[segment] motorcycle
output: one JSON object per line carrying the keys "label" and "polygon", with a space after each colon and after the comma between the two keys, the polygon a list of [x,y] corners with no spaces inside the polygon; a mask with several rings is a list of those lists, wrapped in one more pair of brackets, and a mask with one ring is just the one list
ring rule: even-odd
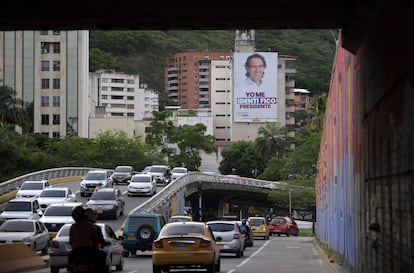
{"label": "motorcycle", "polygon": [[101,273],[106,272],[107,267],[105,265],[105,259],[101,255],[107,255],[105,254],[101,254],[98,249],[90,248],[76,248],[78,249],[73,249],[70,255],[69,260],[69,268],[70,273]]}

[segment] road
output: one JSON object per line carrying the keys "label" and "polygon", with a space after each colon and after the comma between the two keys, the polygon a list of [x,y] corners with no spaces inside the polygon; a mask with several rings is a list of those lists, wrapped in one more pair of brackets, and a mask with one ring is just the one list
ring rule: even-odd
{"label": "road", "polygon": [[[271,236],[269,240],[264,240],[260,238],[256,238],[254,242],[254,246],[246,248],[243,257],[237,258],[231,254],[222,254],[222,261],[221,272],[232,273],[250,273],[254,272],[267,273],[288,273],[292,272],[299,273],[312,273],[310,272],[325,273],[334,272],[331,266],[325,262],[315,246],[314,237],[285,237]],[[152,273],[152,252],[148,251],[146,252],[137,252],[137,255],[125,258],[124,269],[122,272],[135,273],[133,272],[146,273]],[[100,220],[97,222],[104,222],[110,225],[114,230],[118,229],[124,220],[128,212],[132,210],[151,197],[129,197],[126,193],[126,185],[117,185],[124,194],[126,202],[125,214],[116,220]],[[62,183],[58,186],[67,186],[71,188],[73,192],[77,192],[77,201],[86,202],[89,197],[81,197],[78,191],[79,187],[79,182]],[[40,270],[24,271],[34,273],[50,273],[50,268],[45,268]],[[158,187],[157,192],[161,191],[164,187]],[[177,273],[189,271],[173,271]],[[60,272],[67,272],[63,268]]]}
{"label": "road", "polygon": [[[335,272],[321,257],[314,244],[314,238],[310,237],[283,237],[272,236],[269,240],[255,239],[253,247],[248,247],[245,251],[243,257],[237,258],[232,254],[222,254],[221,259],[221,272],[230,273],[252,273],[254,272],[267,273],[330,273]],[[125,258],[124,269],[122,272],[133,273],[152,273],[152,252],[137,252],[137,255]],[[40,270],[26,271],[33,273],[50,273],[50,268],[45,268]],[[188,272],[188,271],[171,270],[175,273]],[[60,272],[64,273],[66,270],[62,269]]]}

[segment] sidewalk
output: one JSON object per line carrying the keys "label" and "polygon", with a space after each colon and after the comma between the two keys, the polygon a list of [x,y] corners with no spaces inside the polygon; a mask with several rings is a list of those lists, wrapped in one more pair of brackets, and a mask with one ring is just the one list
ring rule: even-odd
{"label": "sidewalk", "polygon": [[314,244],[315,248],[319,253],[323,261],[325,262],[332,272],[341,273],[352,273],[347,269],[345,268],[340,264],[336,262],[329,258],[325,251],[322,249],[316,241],[314,241]]}

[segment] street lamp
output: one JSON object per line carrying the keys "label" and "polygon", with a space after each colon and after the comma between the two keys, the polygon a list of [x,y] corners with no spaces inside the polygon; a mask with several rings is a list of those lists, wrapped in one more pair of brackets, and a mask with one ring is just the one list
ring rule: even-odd
{"label": "street lamp", "polygon": [[291,212],[292,208],[291,191],[292,191],[290,187],[289,192],[289,217],[293,216],[292,215],[292,210]]}

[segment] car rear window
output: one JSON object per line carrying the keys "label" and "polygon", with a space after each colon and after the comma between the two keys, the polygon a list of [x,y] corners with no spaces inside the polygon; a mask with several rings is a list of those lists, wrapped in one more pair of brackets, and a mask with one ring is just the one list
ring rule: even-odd
{"label": "car rear window", "polygon": [[273,218],[271,222],[272,223],[285,223],[286,221],[286,219],[282,218]]}
{"label": "car rear window", "polygon": [[151,217],[130,217],[128,223],[128,229],[135,229],[142,225],[146,224],[151,225],[155,230],[157,227],[157,218]]}
{"label": "car rear window", "polygon": [[204,235],[204,229],[202,226],[198,225],[190,225],[184,224],[186,225],[174,225],[166,227],[163,233],[163,235],[168,235],[166,236],[173,235],[184,235],[199,234]]}
{"label": "car rear window", "polygon": [[210,223],[208,225],[212,231],[224,232],[233,231],[234,229],[234,224],[224,223]]}
{"label": "car rear window", "polygon": [[47,209],[44,214],[44,216],[71,216],[73,208],[74,207],[66,206],[54,206],[47,208]]}

